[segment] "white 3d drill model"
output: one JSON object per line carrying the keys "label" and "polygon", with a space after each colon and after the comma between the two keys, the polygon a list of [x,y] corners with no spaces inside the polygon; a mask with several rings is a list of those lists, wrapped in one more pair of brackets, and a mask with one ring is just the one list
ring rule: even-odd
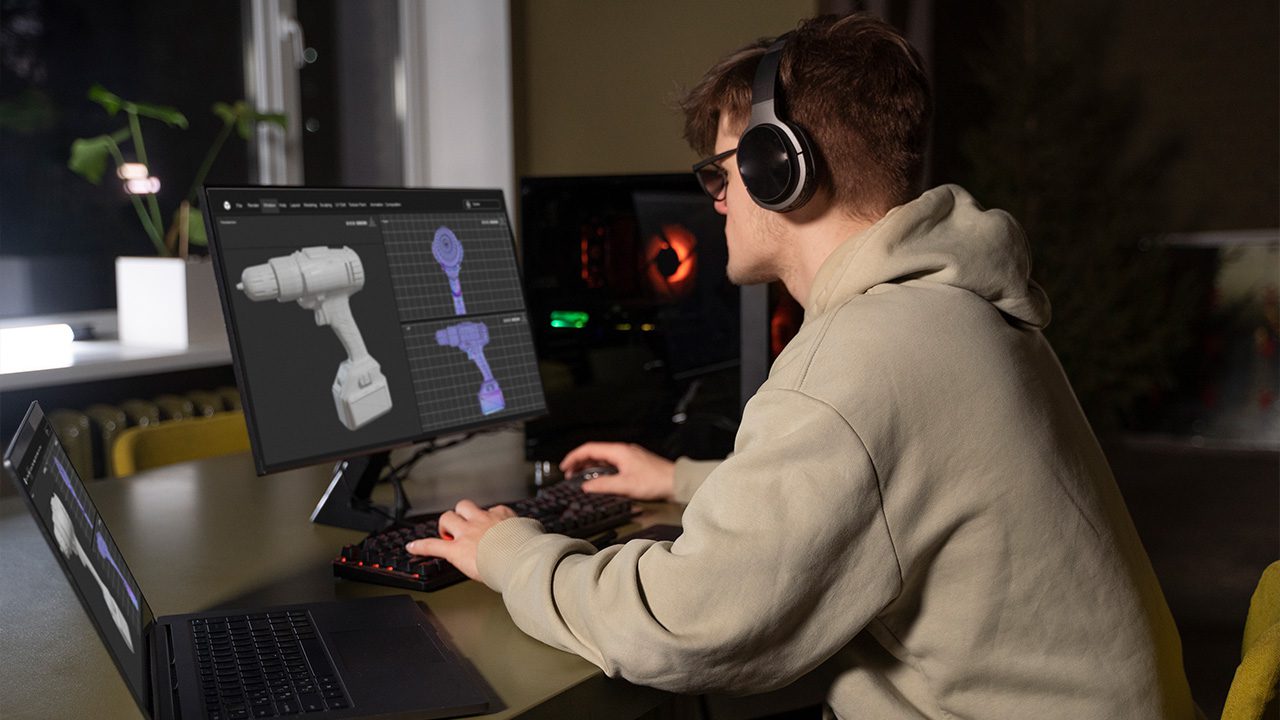
{"label": "white 3d drill model", "polygon": [[245,268],[236,287],[254,301],[275,300],[282,302],[297,301],[301,307],[315,311],[315,321],[318,326],[331,325],[349,356],[339,366],[331,390],[340,421],[351,431],[390,411],[392,402],[386,379],[378,363],[368,352],[350,310],[349,297],[363,288],[365,278],[362,263],[356,252],[350,248],[306,247],[289,255],[272,258],[266,263]]}

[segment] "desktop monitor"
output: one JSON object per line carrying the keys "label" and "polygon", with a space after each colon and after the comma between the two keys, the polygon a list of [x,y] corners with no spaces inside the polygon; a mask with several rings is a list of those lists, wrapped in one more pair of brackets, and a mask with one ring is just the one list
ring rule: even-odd
{"label": "desktop monitor", "polygon": [[384,519],[362,511],[393,447],[541,415],[545,406],[511,230],[500,190],[208,187],[204,207],[211,249],[258,474],[339,459],[335,480],[312,520],[372,530],[385,525]]}
{"label": "desktop monitor", "polygon": [[[664,456],[723,457],[732,449],[742,398],[755,390],[743,391],[743,305],[741,291],[726,278],[727,251],[723,220],[690,173],[662,175],[564,177],[531,177],[521,180],[522,253],[533,330],[550,414],[526,425],[526,455],[533,460],[556,460],[582,441],[601,440],[636,442]],[[765,325],[763,317],[745,323]]]}

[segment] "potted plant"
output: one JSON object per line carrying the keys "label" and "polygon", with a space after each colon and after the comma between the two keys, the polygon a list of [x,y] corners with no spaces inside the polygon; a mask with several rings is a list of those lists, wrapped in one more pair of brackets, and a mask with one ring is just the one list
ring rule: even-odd
{"label": "potted plant", "polygon": [[[142,118],[158,121],[172,128],[187,129],[187,117],[173,107],[128,101],[95,83],[87,95],[113,117],[123,113],[128,124],[112,133],[74,140],[67,167],[94,184],[101,184],[110,165],[114,165],[115,173],[136,212],[143,229],[157,251],[157,257],[121,257],[116,260],[117,302],[120,341],[124,344],[186,349],[192,342],[226,340],[211,268],[206,258],[188,255],[191,246],[207,246],[204,224],[196,205],[201,186],[232,131],[248,141],[258,123],[267,122],[284,127],[287,119],[281,114],[257,112],[243,101],[213,103],[212,112],[223,122],[182,200],[165,221],[157,196],[161,181],[152,175],[142,131]],[[133,160],[126,157],[125,147],[132,149]]]}

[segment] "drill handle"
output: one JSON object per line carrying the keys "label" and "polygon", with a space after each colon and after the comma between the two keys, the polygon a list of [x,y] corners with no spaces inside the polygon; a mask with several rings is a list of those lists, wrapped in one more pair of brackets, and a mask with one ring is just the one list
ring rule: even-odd
{"label": "drill handle", "polygon": [[494,379],[491,369],[487,361],[484,351],[484,344],[475,343],[467,345],[466,350],[468,357],[477,367],[481,371],[484,382],[489,382]]}
{"label": "drill handle", "polygon": [[347,353],[349,360],[357,361],[369,355],[350,309],[348,296],[343,293],[323,297],[315,307],[315,319],[317,325],[328,325],[332,327]]}

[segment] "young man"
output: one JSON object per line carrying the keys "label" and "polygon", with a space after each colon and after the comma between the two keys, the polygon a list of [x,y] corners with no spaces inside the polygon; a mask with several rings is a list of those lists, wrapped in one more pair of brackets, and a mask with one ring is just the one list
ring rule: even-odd
{"label": "young man", "polygon": [[[673,544],[638,541],[596,552],[585,542],[543,532],[536,522],[464,501],[439,520],[444,539],[415,540],[410,551],[443,557],[502,594],[515,622],[531,636],[589,659],[610,675],[678,692],[757,692],[785,685],[824,662],[836,672],[827,699],[836,716],[848,718],[1193,718],[1177,632],[1102,454],[1040,329],[1049,321],[1049,302],[1030,277],[1027,244],[1018,225],[1002,211],[985,211],[959,186],[938,187],[913,200],[926,132],[930,96],[917,55],[891,27],[866,15],[802,22],[771,59],[766,41],[750,45],[713,67],[686,99],[686,135],[695,149],[712,155],[700,176],[726,221],[730,277],[739,284],[780,279],[805,309],[805,321],[745,410],[733,455],[719,465],[677,466],[628,445],[590,444],[568,455],[565,468],[606,460],[622,471],[591,488],[686,501],[682,537]],[[756,72],[776,58],[785,119],[809,133],[816,188],[807,202],[781,212],[763,208],[743,185],[761,159],[735,157],[763,85]]]}

